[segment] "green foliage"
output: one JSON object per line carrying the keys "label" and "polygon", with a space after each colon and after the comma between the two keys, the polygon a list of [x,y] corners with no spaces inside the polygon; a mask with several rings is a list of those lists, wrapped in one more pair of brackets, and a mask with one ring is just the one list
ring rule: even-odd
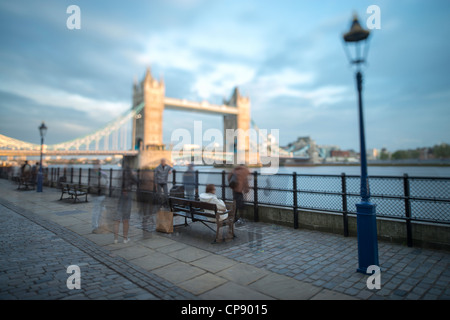
{"label": "green foliage", "polygon": [[[418,148],[414,150],[409,149],[407,150],[398,150],[394,152],[391,156],[392,160],[419,159],[421,154],[422,153],[427,152],[429,156],[431,156],[436,159],[443,159],[450,158],[450,145],[445,143],[441,143],[443,144],[433,146],[432,148]],[[381,155],[381,159],[383,159],[383,152]]]}
{"label": "green foliage", "polygon": [[450,145],[443,143],[442,144],[434,146],[433,149],[433,154],[435,158],[450,158]]}
{"label": "green foliage", "polygon": [[389,153],[388,153],[384,151],[383,150],[380,154],[380,160],[389,160]]}

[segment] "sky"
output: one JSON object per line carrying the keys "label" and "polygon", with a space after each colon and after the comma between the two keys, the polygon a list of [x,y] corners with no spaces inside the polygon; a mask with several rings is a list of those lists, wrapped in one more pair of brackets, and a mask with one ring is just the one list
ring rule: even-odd
{"label": "sky", "polygon": [[[369,54],[363,71],[364,79],[363,98],[367,148],[386,148],[390,151],[449,143],[450,97],[450,42],[448,36],[450,29],[450,0],[341,1],[333,0],[197,0],[99,1],[55,0],[29,1],[0,1],[0,134],[33,143],[39,143],[38,125],[44,120],[48,129],[45,143],[52,144],[80,137],[98,129],[131,108],[133,80],[144,78],[146,68],[150,66],[154,77],[164,79],[167,97],[222,104],[223,99],[228,99],[236,85],[251,101],[251,118],[260,129],[279,129],[279,143],[283,146],[302,136],[309,136],[320,145],[337,145],[344,149],[359,150],[358,110],[354,71],[347,58],[343,47],[342,34],[349,29],[353,13],[357,13],[363,26],[371,15],[365,11],[371,4],[380,7],[380,29],[371,30]],[[195,120],[203,120],[203,128],[224,128],[221,116],[166,110],[164,114],[164,142],[170,143],[171,133],[178,128],[193,129]],[[74,4],[80,7],[80,29],[68,29],[66,23],[68,18],[67,7]]]}

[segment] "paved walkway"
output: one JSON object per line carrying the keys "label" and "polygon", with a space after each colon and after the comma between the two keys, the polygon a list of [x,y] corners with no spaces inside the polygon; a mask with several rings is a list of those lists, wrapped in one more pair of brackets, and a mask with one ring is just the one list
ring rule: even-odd
{"label": "paved walkway", "polygon": [[[336,235],[259,223],[247,222],[236,228],[237,238],[231,242],[212,244],[213,233],[200,224],[176,229],[171,236],[154,231],[154,216],[144,218],[138,214],[138,205],[133,203],[130,232],[131,242],[114,244],[112,233],[93,234],[91,226],[92,209],[97,197],[90,195],[89,202],[73,204],[69,201],[58,201],[60,194],[56,189],[45,188],[43,193],[15,190],[15,185],[5,179],[0,182],[0,299],[231,299],[235,300],[258,299],[450,299],[450,253],[445,251],[418,249],[380,242],[381,290],[370,290],[365,286],[368,276],[355,272],[357,265],[356,239]],[[68,290],[66,266],[75,264],[81,267],[81,289]],[[113,210],[118,199],[105,198],[106,209]]]}

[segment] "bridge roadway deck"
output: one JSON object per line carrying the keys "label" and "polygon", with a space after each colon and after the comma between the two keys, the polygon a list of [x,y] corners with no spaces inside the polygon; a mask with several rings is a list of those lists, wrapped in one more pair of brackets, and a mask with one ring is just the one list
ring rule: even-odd
{"label": "bridge roadway deck", "polygon": [[[139,152],[136,150],[46,150],[43,154],[43,156],[106,156],[117,155],[130,156],[137,155]],[[40,156],[40,150],[14,150],[0,149],[0,156]]]}
{"label": "bridge roadway deck", "polygon": [[[141,215],[137,203],[133,203],[130,231],[131,242],[113,244],[113,235],[107,231],[96,235],[91,232],[91,218],[93,207],[101,198],[91,195],[88,202],[74,204],[70,201],[58,201],[60,193],[55,189],[45,188],[43,193],[16,190],[16,185],[6,180],[0,180],[0,266],[0,299],[215,299],[219,300],[276,299],[450,299],[450,252],[413,248],[387,243],[379,243],[381,270],[381,290],[370,290],[365,286],[368,276],[355,272],[357,265],[356,239],[318,232],[245,221],[236,228],[237,238],[230,242],[212,244],[213,233],[201,225],[178,228],[170,235],[155,232],[155,214]],[[69,290],[66,286],[67,276],[66,269],[69,264],[79,264],[81,271],[81,290]],[[117,206],[117,199],[106,197],[103,203],[105,207],[104,217]]]}

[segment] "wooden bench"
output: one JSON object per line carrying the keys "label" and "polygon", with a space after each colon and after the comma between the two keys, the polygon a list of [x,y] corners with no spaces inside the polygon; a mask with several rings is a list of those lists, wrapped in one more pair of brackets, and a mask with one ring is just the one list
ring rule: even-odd
{"label": "wooden bench", "polygon": [[[192,222],[200,222],[211,230],[216,233],[216,236],[214,242],[221,242],[225,240],[219,236],[220,234],[220,228],[227,226],[229,227],[229,237],[226,239],[231,239],[235,237],[234,232],[234,222],[236,207],[235,202],[231,203],[231,208],[224,212],[219,212],[215,204],[175,197],[169,197],[169,204],[171,212],[175,215],[184,217],[185,221],[184,226],[189,226],[187,221],[188,217]],[[216,231],[205,223],[211,223],[216,224]],[[219,217],[224,214],[228,214],[228,217],[222,220]],[[204,210],[212,211],[214,213],[207,212]]]}
{"label": "wooden bench", "polygon": [[66,183],[62,183],[60,184],[61,192],[61,196],[59,200],[63,200],[64,198],[64,194],[68,194],[68,197],[64,199],[67,199],[69,198],[74,200],[74,204],[78,199],[79,201],[78,197],[85,196],[85,202],[87,202],[88,188],[87,186],[76,184]]}
{"label": "wooden bench", "polygon": [[[34,181],[30,178],[20,177],[18,177],[18,190],[29,190],[34,189],[36,185],[36,181]],[[23,186],[24,188],[21,187]],[[31,186],[32,188],[29,187]]]}

